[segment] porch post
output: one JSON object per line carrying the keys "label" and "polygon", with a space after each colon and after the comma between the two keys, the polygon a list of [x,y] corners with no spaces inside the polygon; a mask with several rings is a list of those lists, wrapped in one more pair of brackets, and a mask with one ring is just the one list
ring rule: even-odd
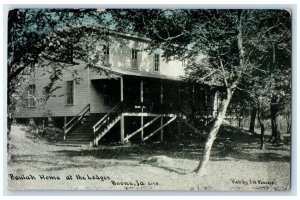
{"label": "porch post", "polygon": [[181,86],[180,83],[177,89],[179,89],[176,91],[178,91],[177,95],[178,93],[178,99],[177,97],[178,103],[178,110],[177,110],[180,114],[181,110]]}
{"label": "porch post", "polygon": [[195,104],[195,87],[193,84],[192,89],[192,104],[194,110]]}
{"label": "porch post", "polygon": [[122,145],[124,142],[124,131],[125,133],[124,126],[124,116],[125,115],[121,114],[120,127],[120,135],[121,133],[120,137],[121,139],[120,138]]}
{"label": "porch post", "polygon": [[[163,135],[164,131],[163,133],[163,128],[161,128],[161,132],[160,130],[161,136],[161,141],[163,141]],[[162,115],[160,123],[161,127],[163,127],[164,123],[163,125],[163,117]]]}
{"label": "porch post", "polygon": [[160,81],[160,103],[162,106],[163,102],[163,88],[162,81]]}
{"label": "porch post", "polygon": [[[143,92],[144,94],[143,85],[143,79],[141,79],[140,86],[140,100],[142,105],[141,106],[141,110],[143,114],[143,94],[144,96]],[[143,129],[144,123],[144,118],[145,117],[141,116],[141,128],[142,126],[141,134],[141,138],[143,142],[144,136],[144,127]]]}
{"label": "porch post", "polygon": [[[125,134],[124,123],[124,117],[123,113],[121,113],[120,126],[120,136],[121,144],[124,144],[124,134],[125,136],[124,132]],[[124,98],[124,87],[123,78],[121,75],[120,80],[120,101],[123,102]]]}
{"label": "porch post", "polygon": [[216,116],[218,112],[218,91],[216,91],[214,96],[213,109],[213,114],[212,112],[213,117],[217,117]]}
{"label": "porch post", "polygon": [[64,141],[66,138],[66,134],[65,136],[66,132],[66,116],[64,116],[64,139],[63,137]]}
{"label": "porch post", "polygon": [[124,99],[124,87],[123,78],[121,75],[120,80],[120,97],[121,103]]}
{"label": "porch post", "polygon": [[[160,81],[160,104],[162,108],[163,100],[163,90],[162,81]],[[160,132],[161,136],[161,141],[163,141],[163,132],[164,134],[163,127]],[[163,124],[163,117],[162,115],[160,123],[162,128]]]}
{"label": "porch post", "polygon": [[180,139],[181,135],[181,123],[179,119],[178,121],[178,136]]}
{"label": "porch post", "polygon": [[89,70],[90,72],[89,67],[88,65],[87,70],[87,88],[88,96],[87,94],[88,98],[87,99],[89,105],[90,103],[90,86],[91,82],[90,84],[91,79],[90,81],[90,77]]}

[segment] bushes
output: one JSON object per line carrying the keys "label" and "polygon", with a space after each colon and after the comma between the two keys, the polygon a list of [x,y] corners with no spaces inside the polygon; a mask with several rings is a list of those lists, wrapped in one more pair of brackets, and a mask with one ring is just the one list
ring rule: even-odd
{"label": "bushes", "polygon": [[26,126],[27,137],[29,137],[37,139],[51,143],[55,143],[59,141],[63,140],[63,132],[62,128],[58,128],[56,124],[42,119],[34,118],[36,119],[31,119],[26,122],[22,123]]}
{"label": "bushes", "polygon": [[44,139],[48,142],[56,143],[57,142],[63,140],[63,130],[60,129],[56,127],[52,126],[50,127],[45,127],[43,131],[40,132],[39,136]]}

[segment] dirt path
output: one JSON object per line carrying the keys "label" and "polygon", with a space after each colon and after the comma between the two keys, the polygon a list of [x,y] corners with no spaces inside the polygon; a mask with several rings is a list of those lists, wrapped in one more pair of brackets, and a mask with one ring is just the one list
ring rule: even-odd
{"label": "dirt path", "polygon": [[[289,189],[290,173],[290,151],[288,146],[277,147],[269,146],[264,152],[258,149],[258,139],[243,133],[225,129],[220,134],[214,146],[206,176],[200,178],[190,173],[196,166],[201,150],[201,145],[190,141],[184,141],[180,143],[139,144],[119,146],[83,147],[64,147],[46,143],[27,132],[24,126],[13,126],[11,137],[11,160],[9,164],[9,188],[14,189],[50,189],[55,190],[59,189],[102,190],[189,190],[216,190],[220,191],[245,190],[271,191]],[[154,156],[159,156],[149,161],[145,159]]]}

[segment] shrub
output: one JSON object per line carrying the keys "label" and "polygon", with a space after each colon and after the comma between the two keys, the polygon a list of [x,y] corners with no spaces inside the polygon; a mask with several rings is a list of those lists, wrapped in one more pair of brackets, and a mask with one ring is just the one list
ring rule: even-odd
{"label": "shrub", "polygon": [[40,136],[46,140],[47,142],[51,142],[55,143],[59,141],[63,140],[63,130],[62,130],[58,128],[53,126],[54,127],[45,127],[43,131],[41,132]]}

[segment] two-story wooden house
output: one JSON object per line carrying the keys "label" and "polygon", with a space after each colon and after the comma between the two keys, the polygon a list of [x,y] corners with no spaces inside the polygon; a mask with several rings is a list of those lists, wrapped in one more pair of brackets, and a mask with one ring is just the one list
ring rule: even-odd
{"label": "two-story wooden house", "polygon": [[162,51],[158,49],[150,53],[147,49],[150,40],[128,34],[111,31],[109,33],[110,40],[109,44],[99,47],[103,49],[102,53],[103,59],[93,68],[88,67],[86,63],[79,60],[74,64],[64,68],[61,79],[54,84],[57,88],[50,99],[44,105],[40,105],[37,100],[42,96],[43,87],[49,83],[49,74],[45,68],[38,68],[31,73],[29,82],[28,101],[25,107],[18,107],[14,117],[21,118],[41,119],[50,115],[54,119],[63,119],[64,139],[60,144],[87,144],[98,145],[99,141],[109,135],[122,142],[133,140],[145,141],[154,137],[163,140],[164,129],[173,122],[177,120],[182,120],[198,133],[203,133],[186,120],[188,115],[200,116],[201,120],[210,118],[217,110],[215,90],[206,85],[188,84],[180,80],[178,76],[183,75],[184,69],[183,63],[175,60],[165,61],[162,57]]}

